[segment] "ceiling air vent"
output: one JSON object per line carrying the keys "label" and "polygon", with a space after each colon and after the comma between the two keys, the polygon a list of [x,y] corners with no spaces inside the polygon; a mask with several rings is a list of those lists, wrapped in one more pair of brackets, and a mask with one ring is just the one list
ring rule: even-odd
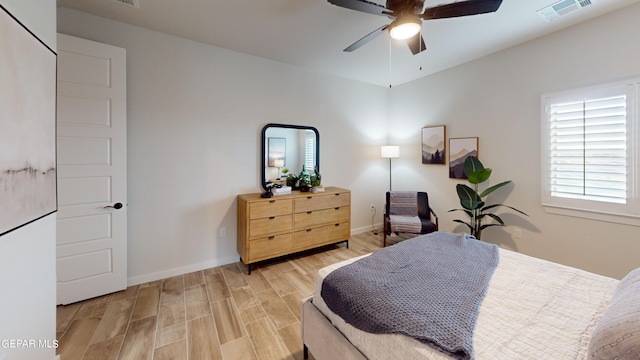
{"label": "ceiling air vent", "polygon": [[138,8],[139,8],[139,0],[112,0],[119,3],[120,3]]}
{"label": "ceiling air vent", "polygon": [[539,10],[537,12],[543,19],[549,22],[554,20],[560,17],[568,14],[572,12],[591,5],[594,0],[562,0]]}

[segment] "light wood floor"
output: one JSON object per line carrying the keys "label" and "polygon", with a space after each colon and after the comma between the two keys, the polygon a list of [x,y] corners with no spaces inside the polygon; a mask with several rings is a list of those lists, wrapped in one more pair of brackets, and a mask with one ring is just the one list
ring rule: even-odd
{"label": "light wood floor", "polygon": [[62,360],[115,359],[163,359],[180,360],[221,359],[225,360],[246,359],[302,359],[303,346],[300,335],[300,320],[301,300],[312,294],[318,269],[336,262],[371,252],[382,246],[382,236],[369,232],[351,237],[348,249],[342,244],[262,264],[247,275],[247,268],[240,262],[130,287],[120,292],[57,308],[57,337],[60,343],[57,351]]}

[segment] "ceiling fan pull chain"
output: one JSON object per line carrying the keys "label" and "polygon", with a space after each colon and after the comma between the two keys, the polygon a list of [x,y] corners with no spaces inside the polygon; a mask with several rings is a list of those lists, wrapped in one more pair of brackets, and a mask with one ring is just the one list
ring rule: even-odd
{"label": "ceiling fan pull chain", "polygon": [[[424,56],[422,56],[423,47],[422,46],[423,42],[421,40],[419,44],[420,52],[419,50],[420,62],[419,71],[422,71],[423,67]],[[419,37],[420,36],[422,37],[421,28]],[[423,49],[426,50],[426,49],[427,48]]]}
{"label": "ceiling fan pull chain", "polygon": [[392,87],[391,82],[392,84],[391,67],[391,46],[392,41],[390,35],[389,37],[389,87],[390,89]]}

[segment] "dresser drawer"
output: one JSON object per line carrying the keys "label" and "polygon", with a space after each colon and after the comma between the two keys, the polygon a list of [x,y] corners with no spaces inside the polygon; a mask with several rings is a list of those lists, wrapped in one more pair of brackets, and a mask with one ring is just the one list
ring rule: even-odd
{"label": "dresser drawer", "polygon": [[306,196],[302,196],[295,199],[294,209],[296,213],[303,212],[325,209],[350,205],[350,192],[336,192],[334,193],[310,194]]}
{"label": "dresser drawer", "polygon": [[293,216],[289,214],[289,215],[276,216],[272,216],[264,218],[250,220],[249,225],[249,237],[254,238],[274,233],[291,230],[293,229]]}
{"label": "dresser drawer", "polygon": [[350,206],[341,206],[333,208],[321,210],[302,212],[294,214],[294,229],[301,229],[317,225],[331,223],[337,223],[350,220]]}
{"label": "dresser drawer", "polygon": [[293,207],[292,199],[271,199],[269,200],[251,202],[249,205],[249,214],[250,219],[254,219],[271,217],[281,215],[291,214]]}
{"label": "dresser drawer", "polygon": [[335,243],[336,241],[349,239],[350,235],[350,222],[342,222],[339,223],[297,231],[294,233],[295,249],[300,250],[310,248],[326,244]]}
{"label": "dresser drawer", "polygon": [[252,262],[270,258],[289,253],[293,250],[293,237],[292,233],[285,234],[256,239],[249,241],[249,253],[250,253],[248,261]]}

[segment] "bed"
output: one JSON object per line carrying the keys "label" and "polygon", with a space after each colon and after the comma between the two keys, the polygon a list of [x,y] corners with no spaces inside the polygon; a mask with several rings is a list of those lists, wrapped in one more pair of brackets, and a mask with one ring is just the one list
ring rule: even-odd
{"label": "bed", "polygon": [[[479,360],[552,359],[640,359],[640,268],[631,272],[620,281],[503,249],[497,249],[499,260],[482,295],[482,300],[477,311],[472,340],[472,352],[468,358]],[[461,358],[454,354],[448,353],[430,343],[397,333],[377,334],[358,329],[330,310],[322,296],[323,282],[332,272],[370,257],[366,255],[329,266],[319,270],[314,295],[302,302],[302,337],[306,360],[309,352],[318,360],[345,359],[406,360],[419,359],[447,360]],[[437,232],[406,241],[426,244],[444,238],[463,237],[466,242],[470,240],[467,235]],[[406,242],[376,251],[391,251]]]}

